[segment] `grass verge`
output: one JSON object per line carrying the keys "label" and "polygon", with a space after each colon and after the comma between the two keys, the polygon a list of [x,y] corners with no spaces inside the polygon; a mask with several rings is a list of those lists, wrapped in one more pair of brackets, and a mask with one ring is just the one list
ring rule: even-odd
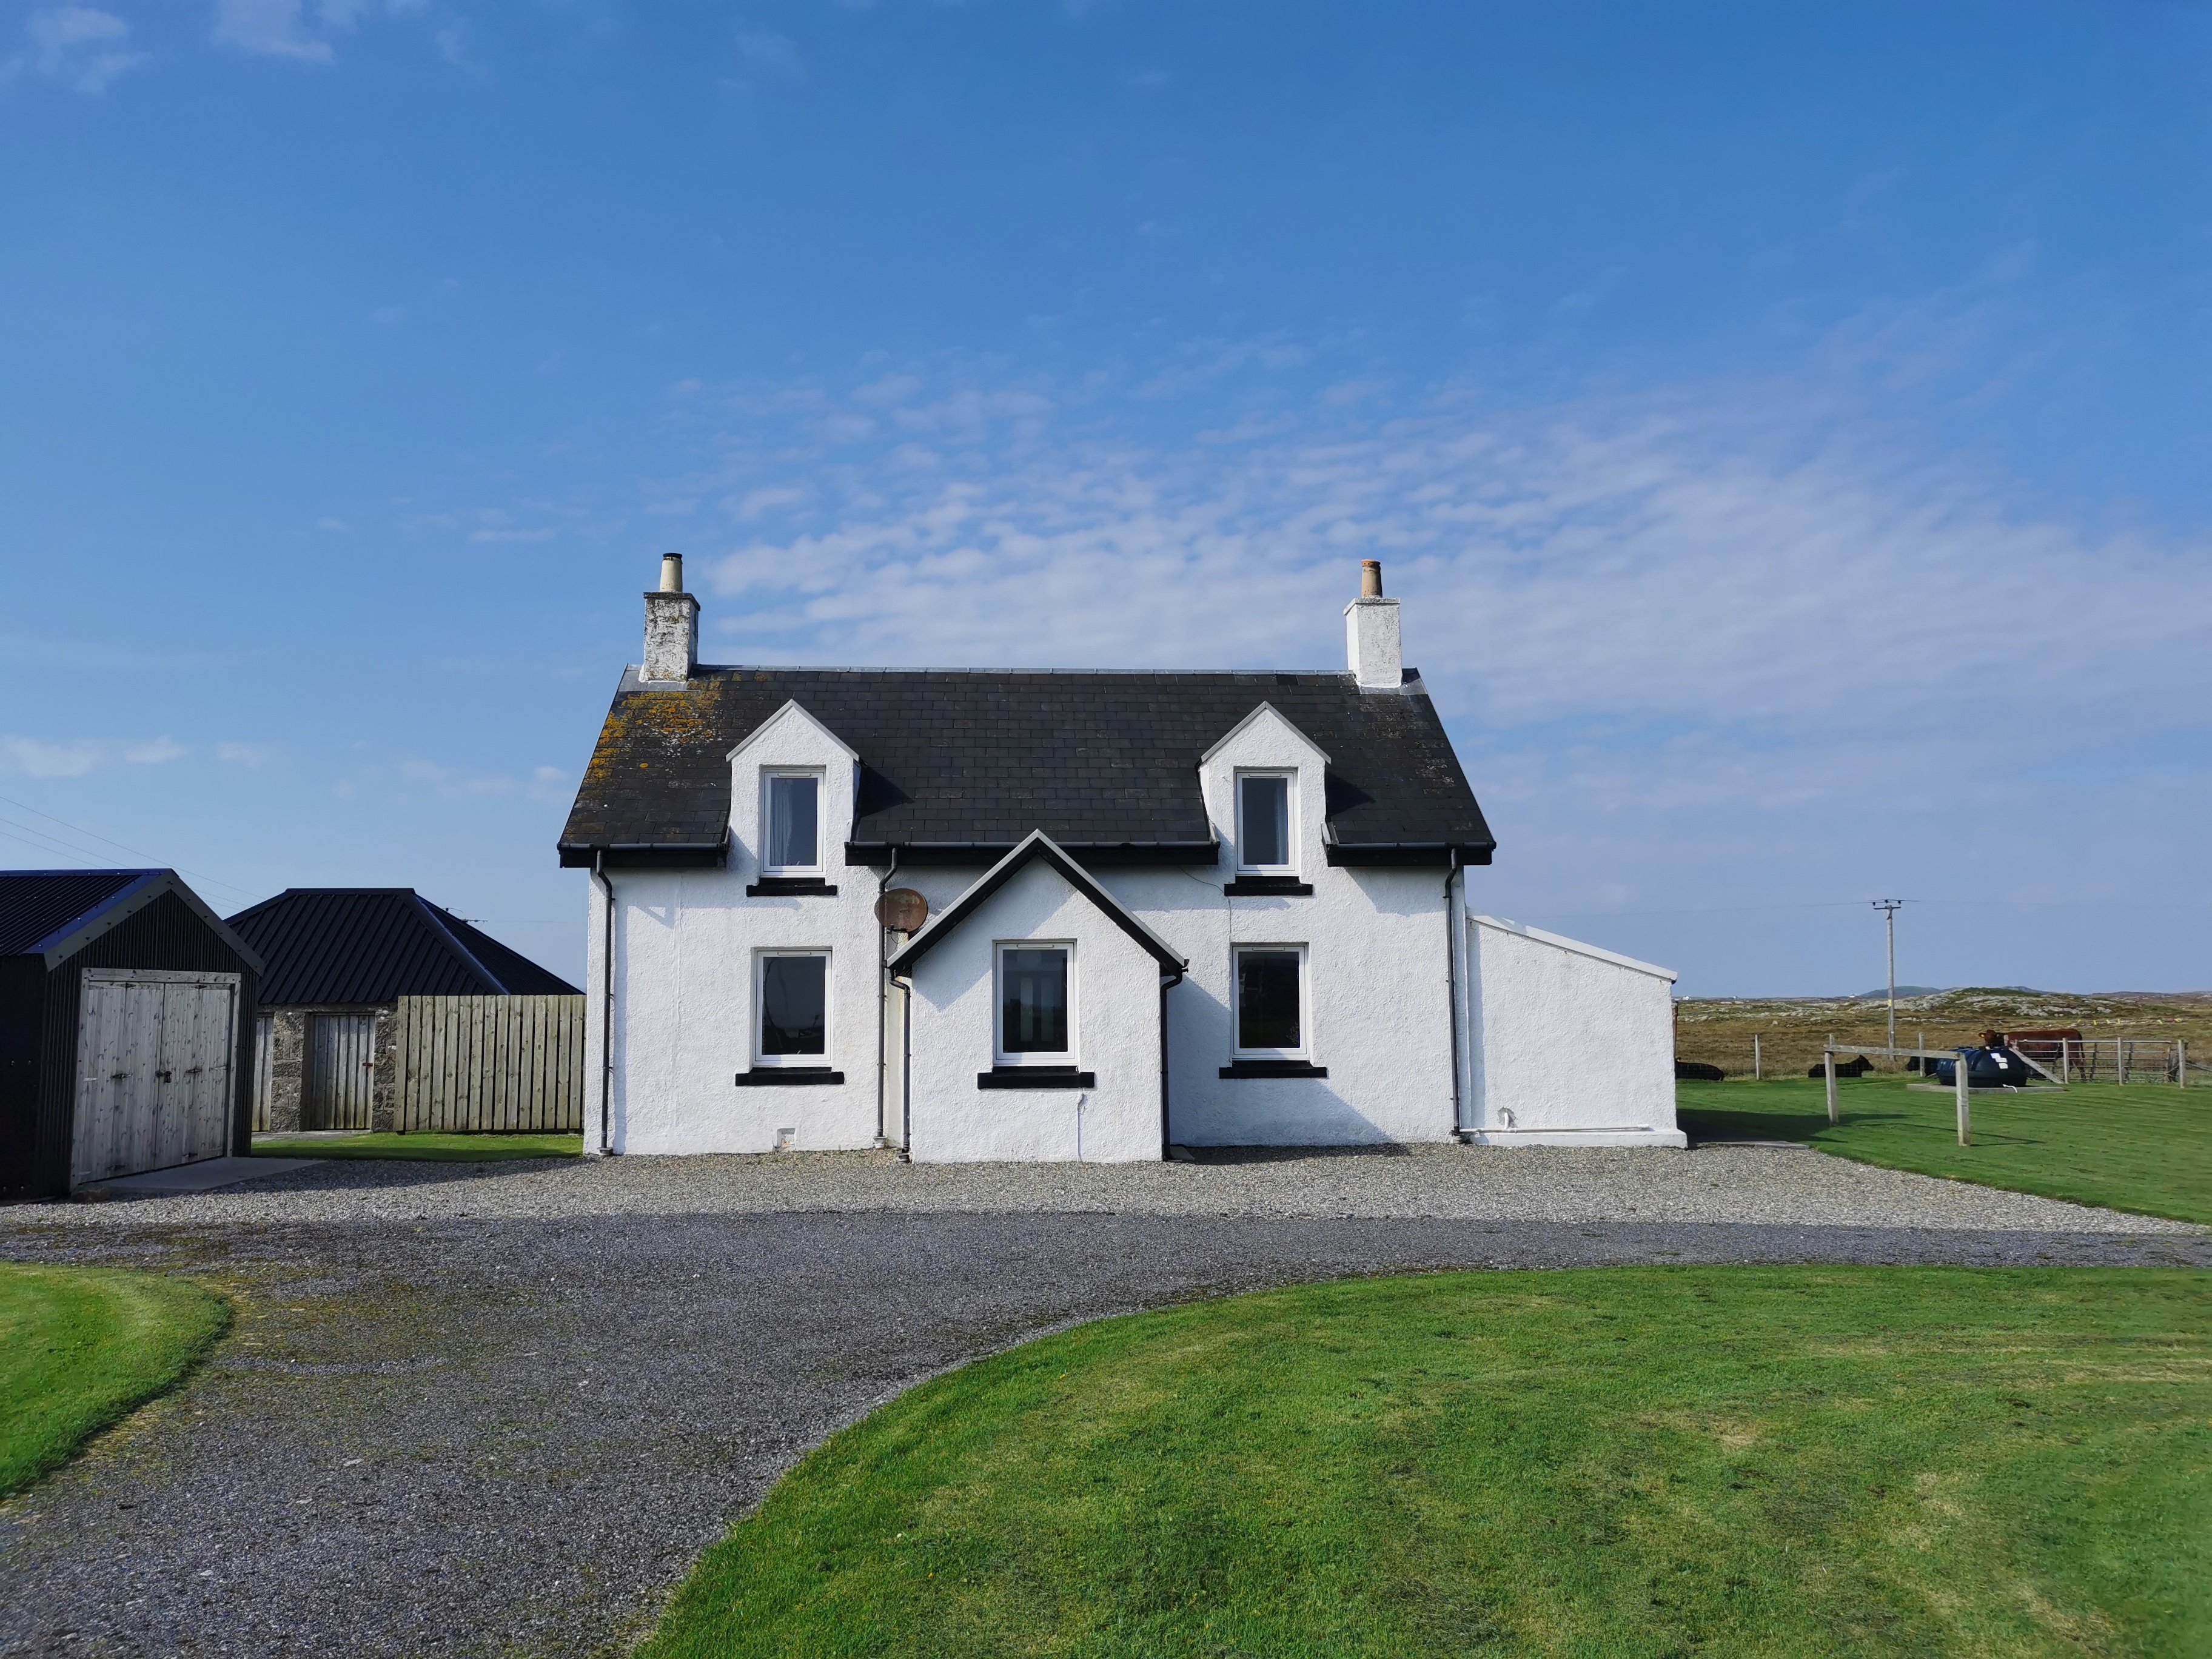
{"label": "grass verge", "polygon": [[65,1461],[86,1439],[177,1382],[227,1328],[228,1304],[204,1290],[177,1279],[143,1273],[0,1263],[0,1498],[23,1489]]}
{"label": "grass verge", "polygon": [[1798,1140],[1856,1161],[2146,1214],[2212,1224],[2212,1088],[2080,1084],[2063,1092],[2021,1094],[1984,1091],[1972,1095],[1972,1146],[1957,1145],[1953,1096],[1911,1090],[1900,1078],[1871,1076],[1838,1081],[1840,1126],[1827,1123],[1823,1083],[1807,1080],[1677,1084],[1678,1119],[1693,1138],[1722,1136]]}
{"label": "grass verge", "polygon": [[580,1134],[414,1133],[370,1133],[338,1139],[257,1139],[252,1149],[254,1156],[392,1159],[428,1161],[482,1161],[550,1157],[581,1156]]}
{"label": "grass verge", "polygon": [[2212,1275],[2167,1270],[1664,1268],[1442,1275],[1297,1287],[1096,1323],[1029,1344],[921,1386],[817,1449],[697,1565],[643,1652],[652,1659],[761,1655],[1070,1656],[1685,1655],[2173,1654],[2212,1650]]}

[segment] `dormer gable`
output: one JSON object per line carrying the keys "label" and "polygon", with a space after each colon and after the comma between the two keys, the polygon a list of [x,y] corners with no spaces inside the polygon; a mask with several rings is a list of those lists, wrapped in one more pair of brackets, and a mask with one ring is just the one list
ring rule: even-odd
{"label": "dormer gable", "polygon": [[1200,787],[1226,864],[1236,874],[1237,890],[1310,891],[1310,874],[1325,862],[1326,786],[1330,756],[1271,703],[1261,702],[1204,752],[1199,765]]}
{"label": "dormer gable", "polygon": [[732,808],[728,825],[732,866],[763,881],[823,884],[834,866],[843,864],[844,848],[851,835],[859,768],[858,752],[795,699],[787,701],[729,751]]}

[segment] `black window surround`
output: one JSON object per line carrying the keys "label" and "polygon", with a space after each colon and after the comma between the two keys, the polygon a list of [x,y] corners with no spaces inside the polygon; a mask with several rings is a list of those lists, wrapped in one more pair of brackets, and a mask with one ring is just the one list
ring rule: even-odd
{"label": "black window surround", "polygon": [[827,1085],[842,1085],[846,1079],[842,1072],[825,1066],[768,1066],[735,1073],[735,1086]]}
{"label": "black window surround", "polygon": [[1218,1076],[1224,1079],[1326,1079],[1328,1075],[1328,1068],[1301,1060],[1251,1060],[1237,1061],[1219,1068]]}
{"label": "black window surround", "polygon": [[756,883],[749,885],[744,890],[746,896],[836,896],[839,888],[819,877],[763,877]]}
{"label": "black window surround", "polygon": [[1018,1066],[996,1067],[977,1074],[978,1089],[1049,1090],[1088,1089],[1096,1088],[1095,1073],[1069,1066]]}
{"label": "black window surround", "polygon": [[1225,884],[1223,890],[1227,896],[1311,896],[1314,891],[1313,884],[1293,876],[1266,876],[1243,875],[1234,878]]}

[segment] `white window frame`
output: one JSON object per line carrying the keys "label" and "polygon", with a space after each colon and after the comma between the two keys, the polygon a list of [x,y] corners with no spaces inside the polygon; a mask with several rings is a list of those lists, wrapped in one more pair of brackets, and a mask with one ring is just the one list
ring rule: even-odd
{"label": "white window frame", "polygon": [[[759,949],[753,953],[751,1061],[755,1068],[805,1067],[830,1067],[836,1035],[833,951],[828,947],[794,946]],[[766,1021],[765,1006],[766,964],[771,958],[815,957],[823,961],[823,1047],[821,1054],[768,1054],[763,1050]]]}
{"label": "white window frame", "polygon": [[[1231,982],[1232,1057],[1237,1060],[1310,1060],[1314,1042],[1310,950],[1305,943],[1240,941],[1231,947]],[[1293,953],[1297,954],[1301,1045],[1296,1048],[1247,1048],[1242,1045],[1241,975],[1239,959],[1246,952]]]}
{"label": "white window frame", "polygon": [[[826,814],[827,781],[824,769],[805,767],[776,767],[763,769],[760,776],[759,799],[760,873],[768,878],[820,877],[823,873],[823,845],[827,831]],[[772,840],[770,801],[773,779],[812,779],[816,785],[815,863],[804,866],[772,864],[769,860]]]}
{"label": "white window frame", "polygon": [[[994,941],[991,1018],[993,1066],[996,1068],[1030,1066],[1067,1066],[1079,1065],[1079,980],[1076,942],[1071,939],[1020,939]],[[1008,1053],[1004,1048],[1004,956],[1009,950],[1058,950],[1066,957],[1066,1017],[1068,1048],[1061,1052]]]}
{"label": "white window frame", "polygon": [[[1232,808],[1240,873],[1271,876],[1297,876],[1299,866],[1298,773],[1295,768],[1252,768],[1236,769],[1232,775]],[[1246,779],[1280,779],[1285,781],[1285,863],[1263,865],[1252,862],[1247,858],[1243,787]]]}

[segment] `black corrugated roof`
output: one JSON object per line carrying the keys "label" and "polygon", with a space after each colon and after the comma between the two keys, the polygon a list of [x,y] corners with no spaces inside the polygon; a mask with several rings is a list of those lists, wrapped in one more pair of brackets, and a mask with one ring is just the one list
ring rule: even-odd
{"label": "black corrugated roof", "polygon": [[459,918],[401,887],[346,889],[292,889],[230,918],[230,925],[268,961],[259,998],[264,1005],[380,1004],[404,995],[577,994],[573,986]]}
{"label": "black corrugated roof", "polygon": [[0,957],[28,954],[58,935],[74,931],[139,884],[169,872],[149,870],[0,871]]}
{"label": "black corrugated roof", "polygon": [[684,686],[645,688],[629,673],[618,689],[559,844],[565,863],[589,863],[592,848],[720,848],[730,809],[729,751],[786,703],[794,700],[860,754],[862,767],[855,844],[1013,846],[1037,829],[1071,850],[1114,845],[1204,845],[1213,838],[1196,771],[1201,755],[1265,701],[1329,754],[1326,815],[1339,844],[1420,846],[1486,863],[1495,842],[1430,700],[1410,672],[1404,692],[1362,692],[1347,672],[1094,672],[702,667]]}

